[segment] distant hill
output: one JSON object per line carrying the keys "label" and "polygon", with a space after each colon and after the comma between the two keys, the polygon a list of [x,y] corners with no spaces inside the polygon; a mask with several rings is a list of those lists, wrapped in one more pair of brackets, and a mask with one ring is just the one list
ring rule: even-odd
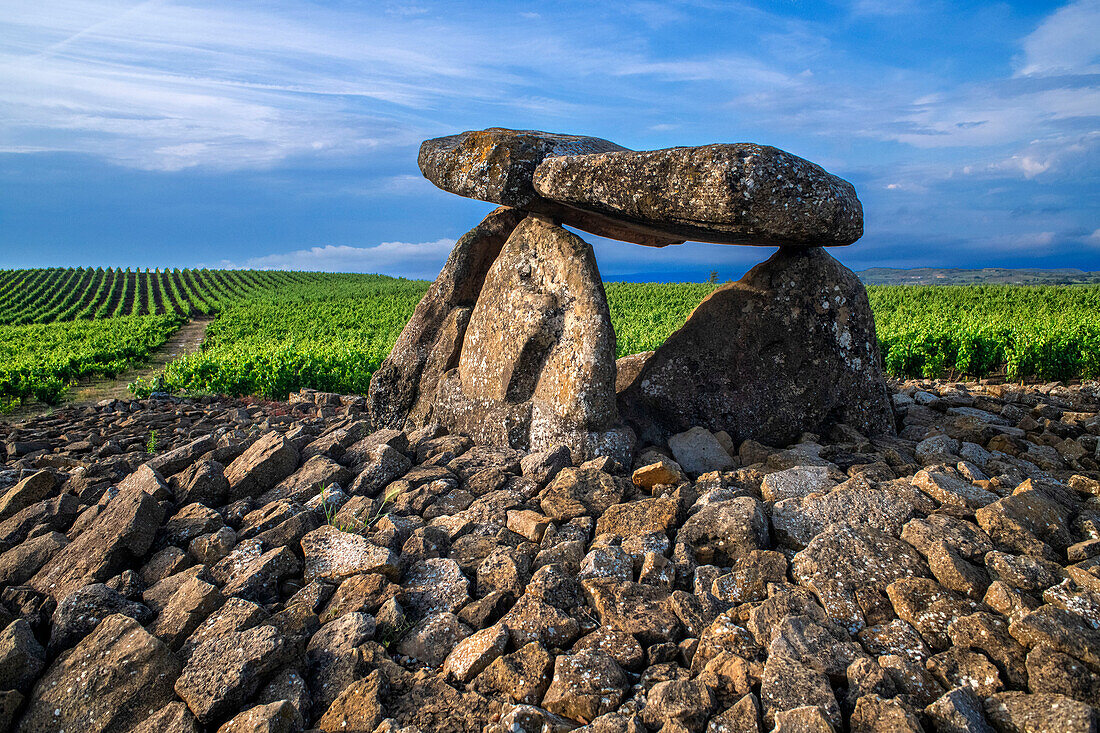
{"label": "distant hill", "polygon": [[857,274],[866,285],[955,285],[988,284],[1053,285],[1080,284],[1100,284],[1100,272],[1089,272],[1072,268],[1047,269],[1027,268],[989,268],[973,269],[951,268],[919,268],[907,269],[885,268],[869,268]]}

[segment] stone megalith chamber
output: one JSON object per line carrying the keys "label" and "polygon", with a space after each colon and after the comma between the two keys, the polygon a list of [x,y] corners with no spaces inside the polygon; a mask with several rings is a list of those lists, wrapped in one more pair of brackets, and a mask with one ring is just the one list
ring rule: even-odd
{"label": "stone megalith chamber", "polygon": [[[369,399],[375,427],[412,428],[435,422],[484,442],[535,451],[564,443],[579,461],[604,454],[629,464],[637,434],[647,443],[662,443],[672,434],[698,426],[779,445],[841,421],[871,435],[893,431],[867,294],[856,276],[821,248],[851,244],[862,235],[862,208],[852,185],[810,162],[772,147],[742,143],[636,152],[597,138],[495,128],[425,141],[418,156],[423,175],[446,191],[503,205],[461,239],[371,383]],[[631,375],[621,374],[616,395],[615,334],[592,247],[562,225],[638,244],[661,247],[686,240],[777,247],[779,251],[739,281],[714,291],[692,314],[682,328],[651,354],[631,359]]]}

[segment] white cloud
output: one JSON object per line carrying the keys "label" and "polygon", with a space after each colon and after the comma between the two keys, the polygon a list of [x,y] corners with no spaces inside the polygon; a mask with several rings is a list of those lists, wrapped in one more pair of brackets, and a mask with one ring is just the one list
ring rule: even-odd
{"label": "white cloud", "polygon": [[1071,73],[1100,73],[1100,0],[1078,0],[1063,7],[1051,15],[1023,41],[1024,58],[1018,74],[1025,75]]}
{"label": "white cloud", "polygon": [[1089,235],[1085,239],[1086,243],[1091,244],[1089,245],[1100,247],[1100,229],[1096,229]]}
{"label": "white cloud", "polygon": [[399,242],[386,242],[370,247],[355,247],[343,245],[327,245],[251,258],[239,263],[223,261],[218,266],[228,269],[244,269],[376,273],[420,279],[434,279],[438,274],[455,243],[454,239],[441,239],[433,241],[417,243]]}

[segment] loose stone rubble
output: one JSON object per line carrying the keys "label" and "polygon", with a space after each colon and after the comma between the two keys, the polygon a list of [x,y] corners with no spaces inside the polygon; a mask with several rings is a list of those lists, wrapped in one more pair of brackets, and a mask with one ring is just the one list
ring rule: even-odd
{"label": "loose stone rubble", "polygon": [[[284,403],[157,398],[72,409],[0,428],[0,506],[13,507],[0,522],[0,730],[185,731],[803,731],[1093,731],[1100,697],[1100,385],[905,382],[887,391],[896,435],[872,435],[845,423],[780,444],[721,436],[700,425],[642,449],[629,466],[604,457],[578,464],[565,444],[532,453],[475,441],[434,424],[405,431],[372,426],[367,398],[305,392]],[[152,428],[159,446],[147,453]]]}
{"label": "loose stone rubble", "polygon": [[[375,426],[412,430],[434,422],[479,441],[531,452],[565,444],[576,463],[602,456],[629,464],[637,437],[652,444],[700,426],[738,442],[750,438],[776,445],[842,421],[870,435],[892,433],[873,320],[863,285],[853,273],[823,251],[823,247],[850,244],[862,235],[863,209],[851,184],[796,156],[771,147],[745,143],[635,152],[598,138],[493,128],[424,141],[418,161],[424,176],[446,191],[503,205],[461,239],[370,385],[371,416]],[[653,353],[614,362],[615,334],[592,247],[561,225],[641,244],[660,246],[691,240],[781,247],[770,260],[705,299],[679,331]],[[674,439],[674,451],[689,455],[687,473],[698,475],[697,454],[710,450]]]}

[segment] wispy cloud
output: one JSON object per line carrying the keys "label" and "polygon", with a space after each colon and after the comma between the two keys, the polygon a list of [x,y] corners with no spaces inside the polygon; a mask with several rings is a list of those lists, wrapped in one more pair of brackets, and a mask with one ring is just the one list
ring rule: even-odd
{"label": "wispy cloud", "polygon": [[217,266],[228,269],[244,269],[376,273],[422,279],[435,279],[454,244],[453,239],[441,239],[434,241],[417,243],[397,242],[386,242],[370,247],[360,247],[328,245],[250,258],[242,262],[222,261]]}

